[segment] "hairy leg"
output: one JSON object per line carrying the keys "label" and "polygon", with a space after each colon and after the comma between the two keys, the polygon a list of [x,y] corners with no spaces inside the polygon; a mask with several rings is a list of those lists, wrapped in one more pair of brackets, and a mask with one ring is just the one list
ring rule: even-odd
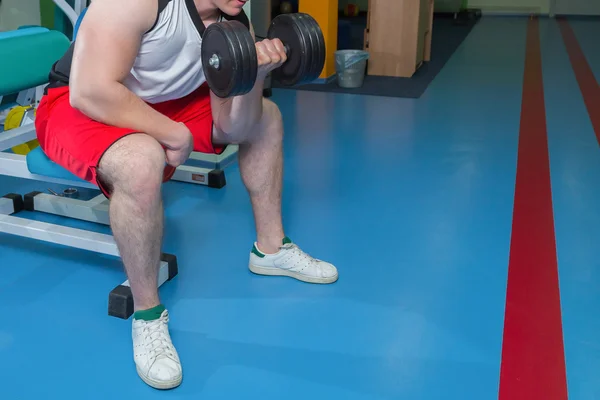
{"label": "hairy leg", "polygon": [[237,132],[231,135],[225,135],[216,129],[213,140],[217,143],[239,143],[239,161],[241,176],[248,191],[253,209],[257,233],[257,242],[260,249],[265,252],[270,253],[277,252],[282,243],[284,236],[281,213],[282,178],[283,174],[283,126],[281,113],[276,105],[269,100],[263,99],[263,110],[262,117],[258,123],[250,129],[244,132]]}
{"label": "hairy leg", "polygon": [[159,305],[158,288],[158,273],[160,262],[163,228],[163,211],[161,191],[162,179],[165,162],[165,153],[159,143],[149,135],[135,134],[124,137],[111,146],[102,157],[98,170],[98,178],[111,193],[110,210],[110,225],[124,265],[133,295],[135,310],[145,310]]}
{"label": "hairy leg", "polygon": [[[281,208],[283,163],[283,126],[281,113],[273,102],[263,99],[261,119],[256,123],[227,134],[216,128],[213,139],[216,143],[236,143],[240,144],[239,161],[242,179],[249,193],[253,209],[257,233],[257,243],[250,253],[249,268],[255,274],[271,276],[288,276],[308,283],[329,284],[338,280],[338,270],[333,264],[311,257],[290,240],[283,240],[285,236],[282,224]],[[233,126],[237,124],[224,121],[223,126]]]}

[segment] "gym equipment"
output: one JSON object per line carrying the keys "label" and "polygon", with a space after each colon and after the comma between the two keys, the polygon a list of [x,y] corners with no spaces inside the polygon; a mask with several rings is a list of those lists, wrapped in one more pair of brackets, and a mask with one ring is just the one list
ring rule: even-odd
{"label": "gym equipment", "polygon": [[[12,193],[0,198],[0,232],[11,234],[61,245],[119,257],[118,248],[112,236],[79,229],[41,222],[15,216],[23,210],[33,210],[31,196],[24,198],[17,194]],[[110,291],[108,305],[108,315],[128,320],[133,313],[133,299],[128,279]],[[171,280],[178,274],[177,260],[174,255],[165,254],[161,255],[161,263],[159,268],[158,287]]]}
{"label": "gym equipment", "polygon": [[[24,196],[12,193],[0,198],[0,232],[113,256],[120,257],[113,236],[28,219],[19,215],[22,210],[46,213],[103,224],[109,224],[108,201],[101,193],[89,200],[79,199],[79,188],[98,189],[95,185],[80,179],[50,160],[39,146],[34,148],[25,155],[10,153],[4,151],[36,139],[34,123],[35,115],[34,111],[48,82],[48,74],[52,64],[62,56],[72,43],[63,34],[43,28],[35,27],[0,34],[0,54],[11,54],[11,63],[0,63],[0,97],[18,93],[16,104],[27,108],[19,127],[0,133],[0,174],[34,180],[50,184],[66,185],[67,189],[56,192],[48,188],[49,193],[33,192]],[[225,183],[223,171],[198,168],[184,165],[176,170],[174,180],[197,183],[213,187],[222,187]],[[110,291],[108,301],[108,315],[125,319],[133,314],[133,301],[128,279]],[[159,287],[176,276],[178,272],[177,258],[173,255],[163,253],[159,271]],[[15,111],[13,116],[7,115],[10,127]],[[14,52],[20,55],[13,59]]]}
{"label": "gym equipment", "polygon": [[203,67],[208,84],[212,91],[221,98],[241,95],[249,92],[253,87],[257,78],[258,62],[255,44],[247,28],[240,21],[227,21],[210,25],[204,33],[202,40],[202,49],[201,54]]}
{"label": "gym equipment", "polygon": [[[8,111],[4,124],[4,130],[5,132],[33,122],[35,118],[35,110],[33,107],[17,106]],[[35,139],[25,143],[17,145],[11,148],[14,154],[25,155],[35,148],[39,146],[39,140]]]}
{"label": "gym equipment", "polygon": [[65,0],[52,0],[58,7],[67,17],[71,23],[74,30],[79,26],[77,22],[83,14],[85,14],[84,10],[86,9],[88,1],[86,0],[73,0],[73,7]]}
{"label": "gym equipment", "polygon": [[[64,184],[70,186],[59,194],[29,193],[24,198],[18,194],[9,194],[0,198],[0,232],[119,257],[116,244],[112,236],[33,220],[18,216],[24,210],[45,212],[66,217],[108,224],[108,201],[102,194],[87,202],[76,199],[78,191],[75,187],[97,188],[89,183],[81,180],[52,162],[47,158],[40,147],[36,147],[25,155],[2,152],[37,139],[34,126],[35,112],[33,106],[40,98],[47,80],[48,72],[53,62],[62,56],[70,45],[70,41],[60,33],[38,28],[26,28],[6,35],[0,34],[0,52],[4,52],[4,48],[15,49],[15,41],[21,45],[26,43],[30,54],[28,60],[32,63],[21,65],[29,74],[21,73],[12,75],[10,79],[0,80],[0,96],[11,94],[10,90],[16,89],[18,93],[17,100],[18,106],[9,112],[5,121],[10,127],[23,111],[17,127],[0,133],[0,174],[37,180],[46,183]],[[133,300],[127,280],[109,292],[108,307],[108,315],[126,319],[133,313]],[[172,279],[178,274],[176,256],[163,254],[159,275],[159,286]],[[20,64],[21,59],[17,58],[13,62],[5,64]]]}
{"label": "gym equipment", "polygon": [[[250,32],[243,24],[235,20],[211,24],[204,32],[201,56],[203,67],[208,84],[211,89],[218,97],[226,98],[245,94],[252,90],[256,81],[258,68],[256,48]],[[291,86],[309,83],[318,78],[325,64],[326,53],[324,36],[316,20],[308,14],[300,13],[279,15],[273,19],[267,34],[268,39],[279,38],[286,48],[287,60],[283,65],[272,72],[272,77],[285,86]]]}
{"label": "gym equipment", "polygon": [[286,48],[288,58],[285,64],[273,71],[273,77],[285,86],[301,85],[312,82],[318,78],[324,67],[326,55],[325,40],[322,31],[314,18],[307,14],[283,14],[274,19],[268,32],[268,39],[279,38]]}
{"label": "gym equipment", "polygon": [[[43,94],[43,89],[48,82],[48,74],[53,63],[63,55],[70,45],[70,41],[62,33],[38,27],[33,27],[0,34],[0,53],[17,54],[11,63],[0,63],[0,77],[5,76],[11,79],[0,79],[0,97],[18,92],[17,105],[28,107],[36,107]],[[0,153],[0,174],[55,183],[76,182],[75,186],[88,187],[87,183],[69,173],[49,160],[40,148],[28,145],[29,151],[24,158],[24,151],[17,151],[18,154]],[[228,147],[221,156],[193,152],[189,162],[177,168],[172,180],[218,188],[222,188],[227,184],[221,165],[235,157],[236,146]],[[0,133],[0,151],[21,146],[36,139],[33,112],[18,127]],[[10,112],[18,113],[18,109]]]}

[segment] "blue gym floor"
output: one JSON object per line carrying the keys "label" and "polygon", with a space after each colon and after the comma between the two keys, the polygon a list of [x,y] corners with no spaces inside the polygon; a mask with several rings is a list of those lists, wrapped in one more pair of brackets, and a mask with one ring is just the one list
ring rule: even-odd
{"label": "blue gym floor", "polygon": [[[67,399],[339,399],[498,400],[521,113],[528,18],[482,18],[425,93],[417,100],[275,89],[273,99],[282,109],[286,127],[284,217],[287,234],[311,254],[337,264],[341,279],[332,286],[307,285],[288,278],[254,277],[246,267],[255,235],[250,205],[236,165],[227,169],[228,186],[220,190],[172,182],[164,186],[167,221],[164,251],[178,256],[179,276],[161,288],[162,299],[171,312],[171,332],[184,366],[184,383],[175,391],[161,392],[149,388],[137,376],[132,358],[131,322],[106,316],[108,291],[125,279],[118,259],[0,234],[0,304],[4,313],[0,325],[0,398],[8,400]],[[570,400],[600,399],[600,211],[600,149],[556,20],[540,19],[540,29],[548,144],[550,164],[566,372]],[[599,20],[569,20],[594,73],[600,81]],[[0,187],[3,193],[47,190],[48,184],[0,177]],[[45,216],[34,217],[108,233],[108,228]]]}

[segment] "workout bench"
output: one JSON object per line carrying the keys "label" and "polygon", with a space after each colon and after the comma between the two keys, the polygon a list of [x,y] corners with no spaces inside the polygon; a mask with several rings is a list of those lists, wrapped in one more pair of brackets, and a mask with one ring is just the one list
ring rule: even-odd
{"label": "workout bench", "polygon": [[[81,200],[77,198],[79,188],[97,189],[97,187],[77,177],[50,160],[39,146],[34,148],[25,155],[12,153],[7,150],[36,139],[34,124],[36,107],[42,95],[44,86],[48,83],[48,74],[53,63],[63,55],[71,43],[62,33],[39,27],[30,27],[0,34],[0,53],[11,54],[11,63],[0,63],[0,76],[10,78],[0,82],[0,104],[3,96],[18,94],[16,104],[27,107],[19,127],[6,131],[0,131],[0,175],[29,179],[47,183],[64,184],[69,188],[61,193],[32,192],[24,196],[12,193],[0,198],[0,232],[66,246],[119,257],[119,252],[113,237],[109,235],[42,222],[20,217],[19,213],[24,210],[41,212],[108,225],[109,221],[108,205],[110,201],[100,194],[90,200]],[[173,180],[193,183],[220,188],[225,185],[224,172],[219,169],[209,169],[183,165],[176,170]],[[127,279],[109,293],[108,315],[126,319],[133,314],[133,300]],[[176,276],[178,272],[177,261],[175,255],[163,254],[159,272],[159,287]]]}

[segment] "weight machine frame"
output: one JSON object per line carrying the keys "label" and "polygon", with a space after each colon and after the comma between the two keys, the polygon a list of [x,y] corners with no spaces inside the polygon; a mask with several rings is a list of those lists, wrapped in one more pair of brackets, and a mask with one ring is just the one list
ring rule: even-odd
{"label": "weight machine frame", "polygon": [[[0,232],[27,238],[39,240],[51,243],[117,257],[120,256],[116,243],[111,235],[104,234],[17,217],[16,215],[27,208],[27,200],[16,194],[8,194],[0,198]],[[108,315],[127,320],[133,313],[133,298],[129,282],[126,280],[121,284],[117,286],[109,293],[108,306]],[[177,259],[174,255],[162,254],[158,277],[158,287],[173,279],[178,273]]]}
{"label": "weight machine frame", "polygon": [[[53,193],[32,192],[24,196],[12,193],[0,198],[0,232],[27,238],[39,240],[68,247],[81,249],[112,256],[120,257],[114,238],[110,235],[22,218],[16,215],[22,211],[37,211],[69,218],[109,225],[109,201],[102,193],[89,200],[82,200],[67,197],[79,193],[74,187],[83,187],[97,190],[97,186],[82,180],[73,181],[42,175],[31,174],[27,165],[27,156],[9,153],[5,151],[16,145],[36,139],[33,111],[33,107],[25,111],[21,127],[0,133],[0,175],[23,178],[48,183],[66,185],[70,188],[59,194]],[[110,291],[108,298],[108,315],[127,320],[133,313],[133,298],[128,279]],[[173,255],[163,253],[159,270],[158,288],[178,274],[177,258]],[[34,89],[28,89],[19,93],[18,100],[19,105],[31,104],[43,90],[42,86]],[[191,171],[204,173],[206,183],[212,171],[202,172],[200,168],[187,167],[189,171],[180,171],[175,174],[185,179]]]}
{"label": "weight machine frame", "polygon": [[[70,188],[59,194],[49,194],[38,192],[29,193],[24,198],[20,195],[12,193],[0,198],[0,232],[27,238],[39,240],[68,247],[81,249],[112,256],[120,257],[114,238],[110,235],[48,223],[36,221],[18,216],[21,211],[37,211],[69,218],[109,225],[108,200],[102,193],[88,201],[65,197],[67,193],[76,194],[77,190],[72,187],[83,187],[97,190],[97,186],[82,180],[73,181],[42,175],[32,174],[28,169],[26,156],[5,152],[12,147],[36,139],[33,111],[33,107],[25,111],[21,127],[0,133],[0,175],[29,179],[47,183],[66,185]],[[108,298],[108,315],[127,320],[133,313],[133,298],[128,279],[110,291]],[[158,288],[178,274],[177,258],[173,255],[163,253],[159,270]],[[20,92],[17,98],[19,105],[31,104],[43,90],[42,86],[34,89],[28,89]],[[185,170],[178,173],[185,177]],[[201,170],[196,168],[196,172]]]}
{"label": "weight machine frame", "polygon": [[[108,225],[109,221],[108,205],[110,201],[101,194],[87,201],[67,197],[79,192],[71,187],[98,188],[87,181],[63,179],[30,173],[27,163],[27,156],[5,152],[15,146],[36,139],[34,107],[38,106],[45,84],[38,87],[24,90],[17,94],[16,106],[32,107],[26,110],[18,128],[0,133],[0,175],[29,179],[47,183],[65,184],[70,188],[59,194],[50,194],[35,192],[27,194],[24,198],[18,194],[11,193],[0,198],[0,233],[38,240],[73,248],[81,249],[121,258],[114,238],[110,235],[23,218],[17,215],[23,211],[38,211],[60,216]],[[127,320],[133,313],[133,298],[128,279],[110,291],[108,298],[108,315]],[[195,167],[183,166],[176,171],[173,180],[209,185],[214,177],[214,171]],[[162,254],[159,270],[158,287],[173,279],[178,273],[177,259],[174,255]],[[80,11],[84,1],[76,0],[76,8]],[[216,176],[221,178],[224,186],[224,171],[219,171]],[[73,15],[67,14],[72,22],[77,22]]]}

